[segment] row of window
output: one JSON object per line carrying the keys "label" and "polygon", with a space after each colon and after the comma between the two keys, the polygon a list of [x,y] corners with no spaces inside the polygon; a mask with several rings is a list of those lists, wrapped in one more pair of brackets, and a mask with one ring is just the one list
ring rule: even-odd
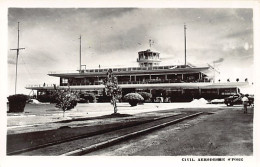
{"label": "row of window", "polygon": [[158,63],[140,63],[140,66],[143,67],[147,67],[158,66],[160,64]]}
{"label": "row of window", "polygon": [[[146,67],[137,67],[121,68],[113,68],[112,71],[119,71],[117,72],[124,71],[131,71],[146,70],[150,70],[165,69],[181,68],[185,68],[187,66],[182,65],[179,65],[175,66],[162,66]],[[91,69],[87,70],[83,70],[80,72],[91,72],[89,73],[94,72],[106,72],[110,69]],[[159,65],[159,63],[155,64],[158,65]]]}

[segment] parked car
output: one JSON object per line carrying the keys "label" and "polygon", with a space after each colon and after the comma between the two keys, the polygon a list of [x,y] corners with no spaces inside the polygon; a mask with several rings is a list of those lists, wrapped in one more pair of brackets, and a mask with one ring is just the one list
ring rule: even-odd
{"label": "parked car", "polygon": [[154,101],[154,102],[159,103],[165,102],[164,101],[163,97],[156,97]]}
{"label": "parked car", "polygon": [[[224,99],[224,103],[228,106],[234,106],[232,105],[242,104],[242,97],[245,95],[241,94],[236,94],[231,96],[230,96]],[[253,95],[249,95],[248,98],[249,100],[248,105],[252,105],[254,102],[254,97]]]}

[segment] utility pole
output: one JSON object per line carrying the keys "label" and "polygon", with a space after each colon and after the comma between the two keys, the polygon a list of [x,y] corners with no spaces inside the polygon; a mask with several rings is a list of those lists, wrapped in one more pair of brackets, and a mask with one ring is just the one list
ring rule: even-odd
{"label": "utility pole", "polygon": [[79,63],[80,63],[79,66],[80,64],[79,72],[81,72],[81,34],[79,40],[80,38],[80,56]]}
{"label": "utility pole", "polygon": [[215,66],[215,62],[213,62],[214,72],[213,84],[214,82],[215,84],[215,78],[216,76],[215,71],[216,73]]}
{"label": "utility pole", "polygon": [[185,53],[185,68],[186,66],[186,28],[187,30],[185,23],[184,25],[184,39]]}
{"label": "utility pole", "polygon": [[19,50],[22,50],[26,48],[20,48],[19,45],[19,30],[20,32],[19,27],[19,21],[18,23],[18,44],[16,49],[9,49],[12,50],[16,50],[17,51],[16,62],[16,71],[15,84],[15,94],[16,94],[17,80],[17,70],[18,60]]}

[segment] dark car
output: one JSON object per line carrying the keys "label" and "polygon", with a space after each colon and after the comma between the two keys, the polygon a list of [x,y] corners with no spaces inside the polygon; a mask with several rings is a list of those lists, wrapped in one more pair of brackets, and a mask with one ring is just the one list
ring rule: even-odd
{"label": "dark car", "polygon": [[[232,106],[238,104],[242,104],[242,99],[244,95],[242,94],[236,94],[231,96],[230,96],[224,99],[224,103],[228,106]],[[255,96],[252,95],[248,96],[249,101],[248,104],[248,105],[252,105],[254,102],[254,97]]]}

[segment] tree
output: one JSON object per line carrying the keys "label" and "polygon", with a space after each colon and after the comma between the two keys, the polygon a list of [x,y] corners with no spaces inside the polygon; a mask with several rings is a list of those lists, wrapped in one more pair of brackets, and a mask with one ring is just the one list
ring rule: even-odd
{"label": "tree", "polygon": [[227,82],[230,82],[230,79],[227,79]]}
{"label": "tree", "polygon": [[103,80],[103,84],[105,85],[105,92],[107,96],[111,96],[111,102],[114,108],[114,114],[118,113],[117,112],[117,99],[118,101],[121,97],[121,89],[118,85],[118,82],[117,77],[115,77],[112,73],[112,69],[109,69],[107,73],[107,77]]}
{"label": "tree", "polygon": [[236,81],[239,82],[239,78],[237,78]]}
{"label": "tree", "polygon": [[56,101],[56,106],[54,106],[63,110],[63,118],[65,115],[65,111],[69,110],[73,108],[77,105],[78,93],[76,92],[72,92],[69,87],[69,89],[56,89],[55,95],[56,99],[57,103]]}

